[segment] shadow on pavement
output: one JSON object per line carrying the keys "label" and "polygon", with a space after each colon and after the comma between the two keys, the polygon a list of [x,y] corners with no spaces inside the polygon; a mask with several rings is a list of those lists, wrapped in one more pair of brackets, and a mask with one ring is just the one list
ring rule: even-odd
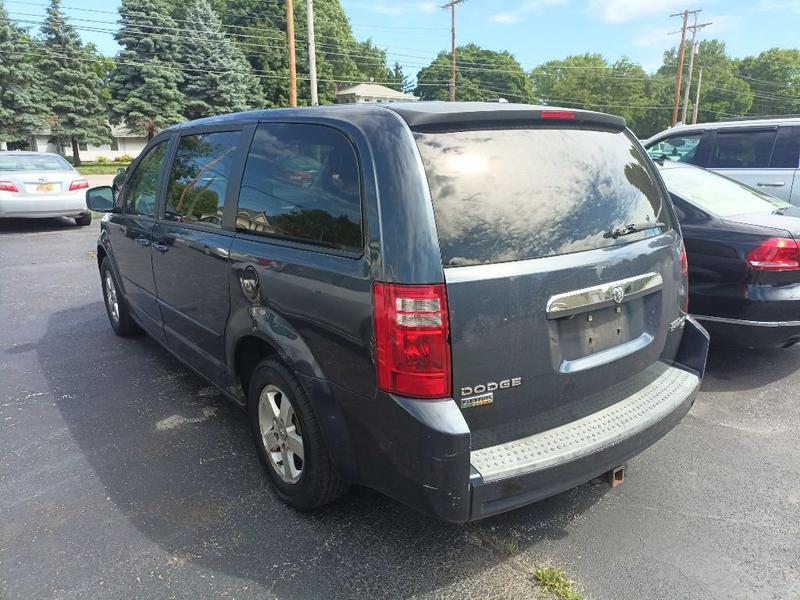
{"label": "shadow on pavement", "polygon": [[79,230],[83,228],[77,226],[73,219],[65,217],[56,217],[54,218],[6,218],[0,219],[0,234],[36,233],[74,229]]}
{"label": "shadow on pavement", "polygon": [[[451,525],[426,517],[372,491],[357,487],[336,503],[314,514],[301,514],[286,507],[271,494],[253,449],[245,414],[147,337],[121,339],[111,333],[100,302],[52,314],[44,337],[36,344],[37,359],[69,431],[117,509],[144,535],[176,560],[257,583],[279,598],[348,597],[398,597],[434,591],[482,573],[505,559],[479,541],[496,530],[493,519],[465,526]],[[515,522],[541,523],[534,534],[519,542],[521,550],[535,545],[541,540],[562,538],[569,520],[591,507],[604,493],[587,485],[502,517],[504,526]],[[501,546],[506,540],[493,540]]]}
{"label": "shadow on pavement", "polygon": [[708,392],[726,392],[756,389],[785,378],[800,368],[800,345],[791,348],[753,349],[719,343],[712,341],[707,362],[706,376],[702,385],[702,390]]}

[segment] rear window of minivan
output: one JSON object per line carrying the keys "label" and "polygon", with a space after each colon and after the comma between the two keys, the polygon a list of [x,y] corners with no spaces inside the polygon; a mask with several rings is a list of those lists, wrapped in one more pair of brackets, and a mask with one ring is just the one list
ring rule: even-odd
{"label": "rear window of minivan", "polygon": [[628,243],[659,234],[664,230],[656,228],[614,239],[607,233],[625,224],[660,223],[672,228],[671,215],[645,155],[626,133],[595,129],[557,128],[479,130],[415,133],[430,188],[444,266],[461,266],[522,260],[577,252]]}

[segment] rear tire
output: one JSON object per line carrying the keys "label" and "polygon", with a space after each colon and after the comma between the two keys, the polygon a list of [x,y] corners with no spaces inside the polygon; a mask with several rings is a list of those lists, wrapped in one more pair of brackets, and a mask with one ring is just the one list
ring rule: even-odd
{"label": "rear tire", "polygon": [[142,331],[132,318],[130,310],[120,289],[110,264],[108,257],[102,260],[100,269],[102,290],[107,314],[112,328],[116,334],[122,337],[126,337],[140,333]]}
{"label": "rear tire", "polygon": [[78,226],[89,226],[92,221],[92,213],[88,213],[75,218],[75,221]]}
{"label": "rear tire", "polygon": [[349,487],[336,473],[306,392],[289,369],[276,359],[265,359],[256,366],[250,378],[248,398],[248,409],[252,433],[260,461],[275,492],[283,502],[300,511],[314,510],[337,499],[345,493]]}

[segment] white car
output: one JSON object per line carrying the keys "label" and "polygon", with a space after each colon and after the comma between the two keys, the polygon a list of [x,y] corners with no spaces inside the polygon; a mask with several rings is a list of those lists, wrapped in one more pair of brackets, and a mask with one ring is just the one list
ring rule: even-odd
{"label": "white car", "polygon": [[73,217],[78,225],[85,226],[91,224],[92,213],[86,206],[85,195],[88,183],[67,161],[57,154],[36,152],[9,151],[0,153],[0,218],[22,217],[26,218]]}

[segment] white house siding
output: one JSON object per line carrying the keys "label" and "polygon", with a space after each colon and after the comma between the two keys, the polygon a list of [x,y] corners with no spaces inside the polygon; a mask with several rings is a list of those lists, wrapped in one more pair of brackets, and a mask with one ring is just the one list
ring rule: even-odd
{"label": "white house siding", "polygon": [[[127,134],[129,135],[115,135],[118,149],[112,151],[110,143],[99,145],[88,144],[85,149],[79,149],[80,156],[83,161],[96,161],[100,156],[112,161],[118,157],[126,155],[135,158],[144,148],[147,142],[146,137]],[[32,150],[37,151],[58,153],[68,158],[72,158],[72,145],[68,144],[59,149],[57,144],[51,142],[51,135],[38,133],[32,136]]]}

